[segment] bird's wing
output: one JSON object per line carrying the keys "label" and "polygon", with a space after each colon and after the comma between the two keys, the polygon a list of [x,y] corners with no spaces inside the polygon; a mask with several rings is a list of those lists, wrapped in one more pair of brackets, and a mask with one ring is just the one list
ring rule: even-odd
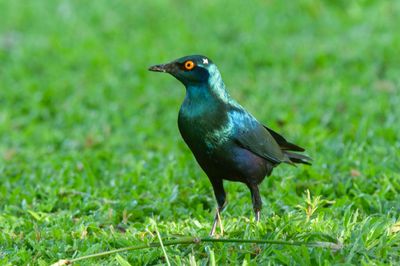
{"label": "bird's wing", "polygon": [[289,162],[291,161],[288,158],[282,151],[280,147],[277,142],[267,129],[262,126],[257,120],[248,113],[240,112],[239,114],[235,114],[230,118],[234,121],[236,130],[235,129],[234,139],[237,144],[243,148],[244,148],[263,158],[264,158],[274,163]]}
{"label": "bird's wing", "polygon": [[278,144],[282,150],[286,150],[302,152],[306,150],[305,149],[287,141],[285,138],[276,132],[269,128],[264,125],[264,128],[268,130],[268,131],[273,137]]}

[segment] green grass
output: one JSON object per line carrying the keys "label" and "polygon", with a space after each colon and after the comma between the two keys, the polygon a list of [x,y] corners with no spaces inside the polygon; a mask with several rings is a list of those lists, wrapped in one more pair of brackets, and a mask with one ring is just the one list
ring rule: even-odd
{"label": "green grass", "polygon": [[[260,187],[264,205],[261,224],[254,223],[248,189],[240,183],[225,183],[229,204],[223,215],[225,238],[306,241],[339,241],[345,246],[338,251],[315,247],[253,244],[206,243],[198,245],[165,246],[165,251],[171,264],[272,264],[295,265],[364,264],[398,264],[400,260],[400,74],[400,53],[399,1],[250,1],[231,1],[230,5],[215,1],[12,1],[0,0],[0,265],[50,264],[65,258],[73,258],[108,250],[158,241],[155,224],[163,241],[181,236],[206,236],[210,229],[215,205],[211,185],[182,141],[176,125],[177,112],[184,95],[184,87],[171,77],[148,72],[148,65],[165,62],[187,54],[200,53],[209,56],[219,67],[230,93],[259,119],[304,148],[315,159],[312,167],[280,166]],[[164,264],[166,260],[161,247],[82,261],[78,265]]]}

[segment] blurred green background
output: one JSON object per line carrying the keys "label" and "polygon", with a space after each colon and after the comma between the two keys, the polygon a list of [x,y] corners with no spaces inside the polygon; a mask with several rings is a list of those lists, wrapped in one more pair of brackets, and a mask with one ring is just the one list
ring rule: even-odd
{"label": "blurred green background", "polygon": [[[164,240],[180,235],[206,235],[210,228],[215,204],[211,186],[181,139],[176,125],[177,113],[184,96],[184,87],[171,77],[148,72],[148,66],[169,61],[188,54],[205,54],[218,65],[230,93],[262,122],[304,147],[314,159],[313,167],[279,167],[270,178],[266,179],[260,188],[264,204],[261,223],[257,226],[251,218],[252,211],[249,193],[244,185],[226,182],[229,204],[223,215],[227,238],[249,238],[312,241],[336,240],[344,243],[344,248],[337,252],[319,248],[254,245],[208,244],[192,247],[167,247],[167,253],[172,264],[240,264],[244,263],[299,264],[360,263],[367,264],[400,262],[400,243],[400,150],[400,74],[400,1],[272,1],[91,1],[0,1],[0,261],[2,265],[47,264],[62,258],[70,258],[154,240],[155,222]],[[122,264],[121,259],[134,265],[166,263],[160,248],[85,261],[81,265],[102,264]]]}

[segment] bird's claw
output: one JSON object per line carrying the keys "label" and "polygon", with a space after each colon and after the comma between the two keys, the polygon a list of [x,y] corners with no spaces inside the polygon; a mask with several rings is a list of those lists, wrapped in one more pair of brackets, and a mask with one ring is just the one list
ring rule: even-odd
{"label": "bird's claw", "polygon": [[217,208],[216,211],[215,218],[214,216],[214,221],[212,227],[212,228],[209,235],[210,237],[214,236],[216,230],[217,224],[219,224],[220,230],[221,235],[223,235],[224,230],[220,213],[221,208]]}

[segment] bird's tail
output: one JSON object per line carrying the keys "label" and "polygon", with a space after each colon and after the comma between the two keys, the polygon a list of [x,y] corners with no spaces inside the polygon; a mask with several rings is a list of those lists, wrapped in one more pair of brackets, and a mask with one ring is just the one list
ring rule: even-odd
{"label": "bird's tail", "polygon": [[295,164],[298,163],[304,164],[311,165],[312,159],[309,157],[308,156],[296,153],[287,151],[284,151],[285,155],[286,154],[290,161],[291,162]]}

